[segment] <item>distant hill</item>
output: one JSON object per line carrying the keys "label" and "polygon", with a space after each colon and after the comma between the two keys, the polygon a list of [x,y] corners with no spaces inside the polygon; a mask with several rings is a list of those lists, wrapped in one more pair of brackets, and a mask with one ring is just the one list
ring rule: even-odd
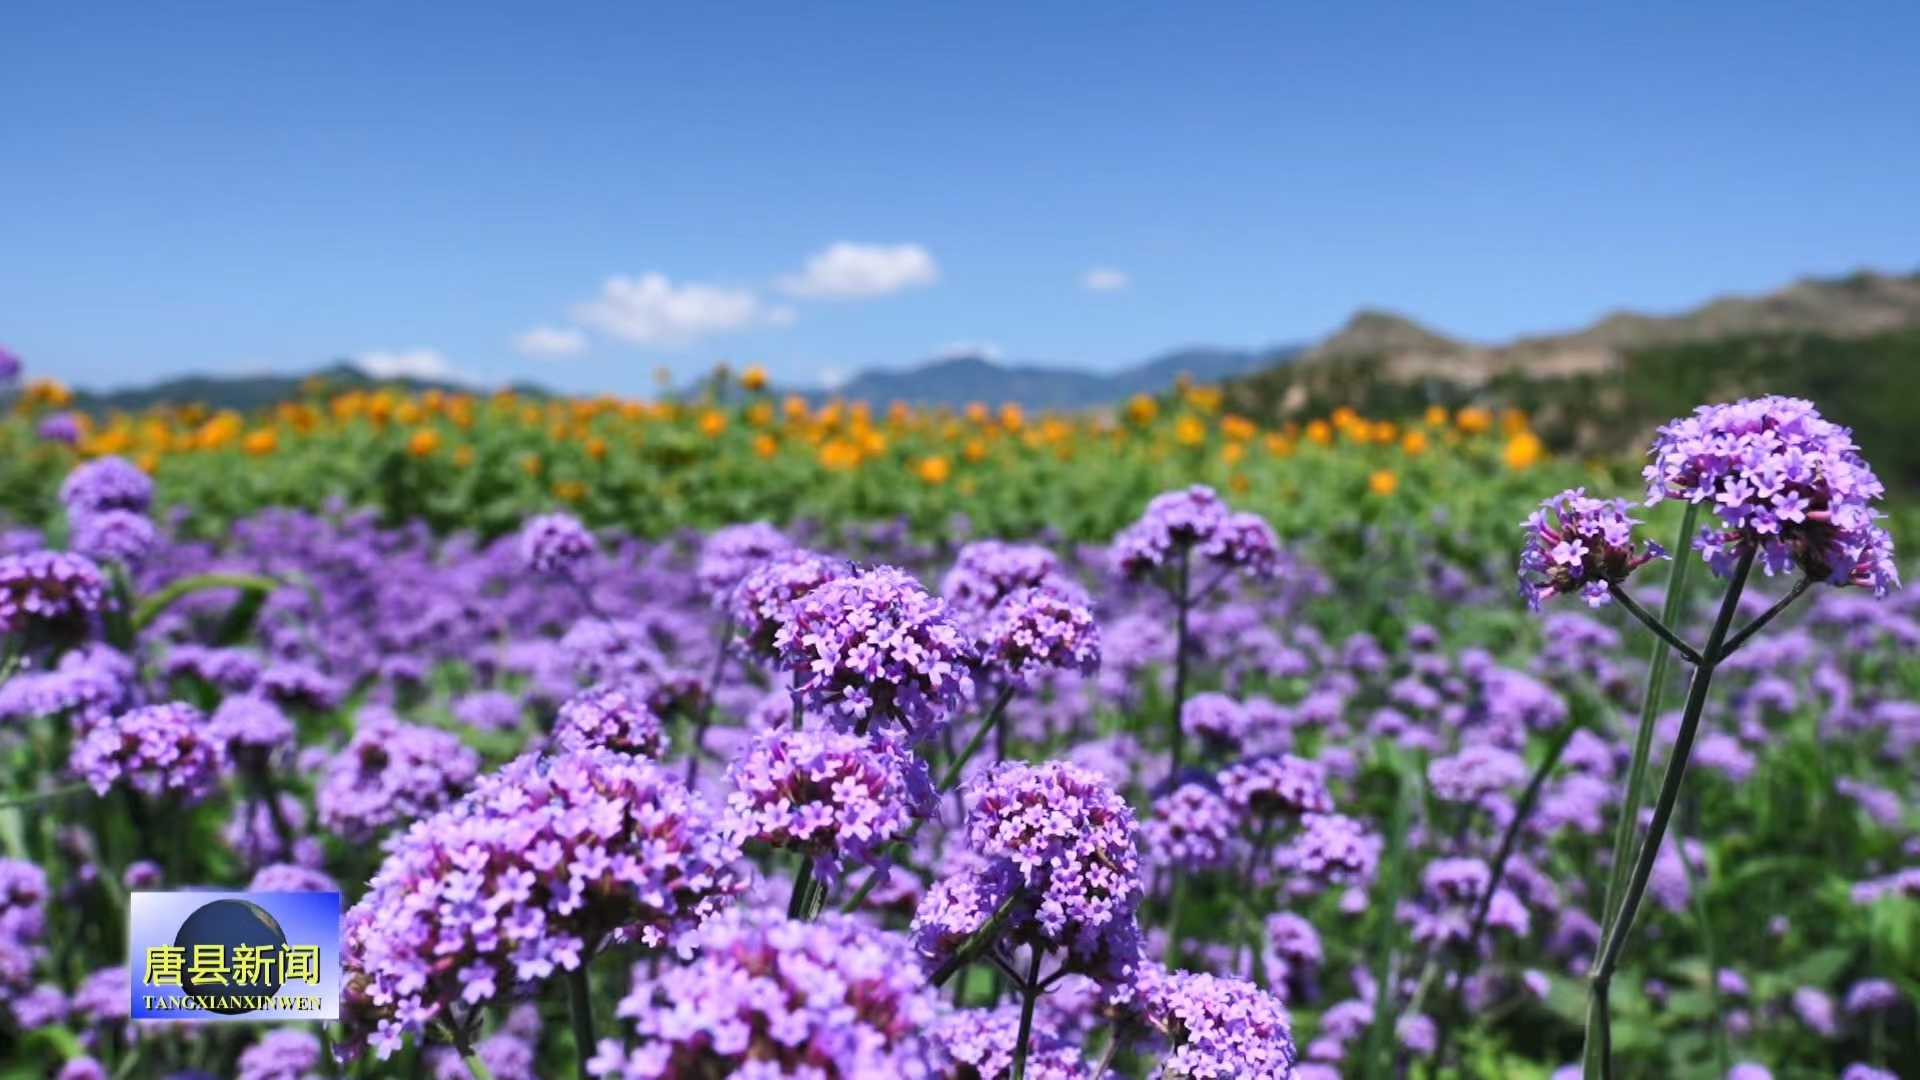
{"label": "distant hill", "polygon": [[1159,394],[1173,387],[1182,374],[1199,383],[1214,383],[1284,362],[1300,352],[1298,346],[1255,351],[1191,348],[1170,353],[1114,372],[1102,373],[1036,364],[1008,364],[976,355],[945,358],[909,368],[863,372],[832,390],[812,393],[815,398],[832,397],[884,405],[893,401],[958,408],[975,401],[991,404],[1010,402],[1037,409],[1078,409],[1118,403],[1136,394]]}
{"label": "distant hill", "polygon": [[1343,404],[1382,419],[1415,415],[1429,404],[1510,406],[1527,410],[1535,429],[1555,452],[1594,455],[1630,452],[1644,446],[1656,426],[1703,403],[1771,393],[1811,398],[1831,419],[1854,428],[1857,438],[1888,481],[1920,488],[1920,443],[1909,436],[1915,418],[1920,416],[1920,276],[1861,273],[1838,279],[1806,279],[1764,296],[1722,298],[1685,313],[1661,316],[1619,312],[1571,333],[1521,338],[1501,346],[1458,342],[1398,314],[1365,311],[1291,362],[1229,380],[1223,386],[1228,408],[1265,423],[1317,416]]}
{"label": "distant hill", "polygon": [[[144,386],[107,391],[75,390],[74,408],[97,415],[115,412],[136,412],[159,406],[202,405],[215,409],[251,412],[301,397],[308,380],[318,380],[334,392],[385,386],[414,391],[437,389],[447,392],[471,392],[471,388],[451,383],[407,378],[379,379],[344,361],[301,375],[269,374],[241,376],[189,375]],[[550,396],[544,389],[528,384],[515,384],[515,391],[530,396]]]}

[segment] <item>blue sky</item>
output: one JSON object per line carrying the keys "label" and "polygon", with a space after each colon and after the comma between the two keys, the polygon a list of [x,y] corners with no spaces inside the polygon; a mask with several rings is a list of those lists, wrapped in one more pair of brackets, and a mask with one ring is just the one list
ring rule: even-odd
{"label": "blue sky", "polygon": [[1187,343],[1254,346],[1315,338],[1363,304],[1397,309],[1459,336],[1487,339],[1572,327],[1618,307],[1677,310],[1724,291],[1761,291],[1803,274],[1920,267],[1920,4],[1822,3],[924,3],[145,2],[8,4],[0,16],[0,337],[38,372],[97,387],[187,371],[302,370],[339,357],[585,390],[644,392],[662,364],[684,377],[720,359],[761,362],[786,382],[913,361],[966,342],[1015,358],[1114,368]]}

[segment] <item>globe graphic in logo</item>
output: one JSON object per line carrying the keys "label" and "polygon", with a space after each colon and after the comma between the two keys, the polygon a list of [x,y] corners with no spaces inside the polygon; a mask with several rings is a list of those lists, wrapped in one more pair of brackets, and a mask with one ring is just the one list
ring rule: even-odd
{"label": "globe graphic in logo", "polygon": [[[272,915],[254,903],[241,900],[225,899],[204,904],[183,922],[173,944],[183,950],[187,962],[183,965],[182,986],[189,994],[214,997],[275,996],[283,983],[279,966],[281,947],[288,943],[283,930]],[[267,976],[259,981],[240,983],[233,979],[232,948],[239,945],[258,946],[274,962],[251,974]],[[194,946],[220,945],[226,983],[207,978],[193,979]],[[225,1015],[239,1015],[257,1010],[231,1004],[211,1010]]]}

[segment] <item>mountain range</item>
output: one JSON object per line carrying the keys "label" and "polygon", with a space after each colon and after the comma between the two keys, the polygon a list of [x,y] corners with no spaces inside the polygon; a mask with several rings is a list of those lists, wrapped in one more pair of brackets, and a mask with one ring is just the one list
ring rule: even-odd
{"label": "mountain range", "polygon": [[[1356,396],[1362,386],[1448,386],[1457,394],[1515,378],[1546,381],[1617,376],[1647,350],[1773,335],[1816,335],[1845,342],[1920,326],[1920,273],[1890,274],[1865,271],[1839,278],[1807,278],[1765,295],[1725,297],[1676,315],[1617,312],[1575,331],[1490,344],[1457,340],[1394,312],[1364,308],[1330,336],[1310,345],[1255,349],[1185,348],[1107,374],[1042,363],[1005,363],[978,354],[948,357],[902,368],[864,371],[830,391],[802,391],[807,397],[952,406],[1009,402],[1036,409],[1072,409],[1111,405],[1139,393],[1156,394],[1170,389],[1183,374],[1196,382],[1225,385],[1233,407],[1264,420],[1297,416]],[[337,363],[307,375],[189,376],[138,388],[76,394],[76,405],[90,412],[133,411],[159,404],[201,403],[217,408],[254,409],[299,396],[303,381],[317,375],[338,389],[382,385],[457,390],[466,388],[423,380],[377,380],[348,363]],[[538,385],[517,384],[519,393],[546,396]]]}

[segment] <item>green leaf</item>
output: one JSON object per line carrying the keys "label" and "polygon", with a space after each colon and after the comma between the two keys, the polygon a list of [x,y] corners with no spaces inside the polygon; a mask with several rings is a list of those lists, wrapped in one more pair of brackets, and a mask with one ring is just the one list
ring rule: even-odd
{"label": "green leaf", "polygon": [[217,589],[238,589],[253,592],[269,593],[281,586],[281,581],[261,575],[240,573],[213,573],[181,579],[173,582],[140,602],[132,617],[133,630],[143,630],[175,603],[190,594]]}

